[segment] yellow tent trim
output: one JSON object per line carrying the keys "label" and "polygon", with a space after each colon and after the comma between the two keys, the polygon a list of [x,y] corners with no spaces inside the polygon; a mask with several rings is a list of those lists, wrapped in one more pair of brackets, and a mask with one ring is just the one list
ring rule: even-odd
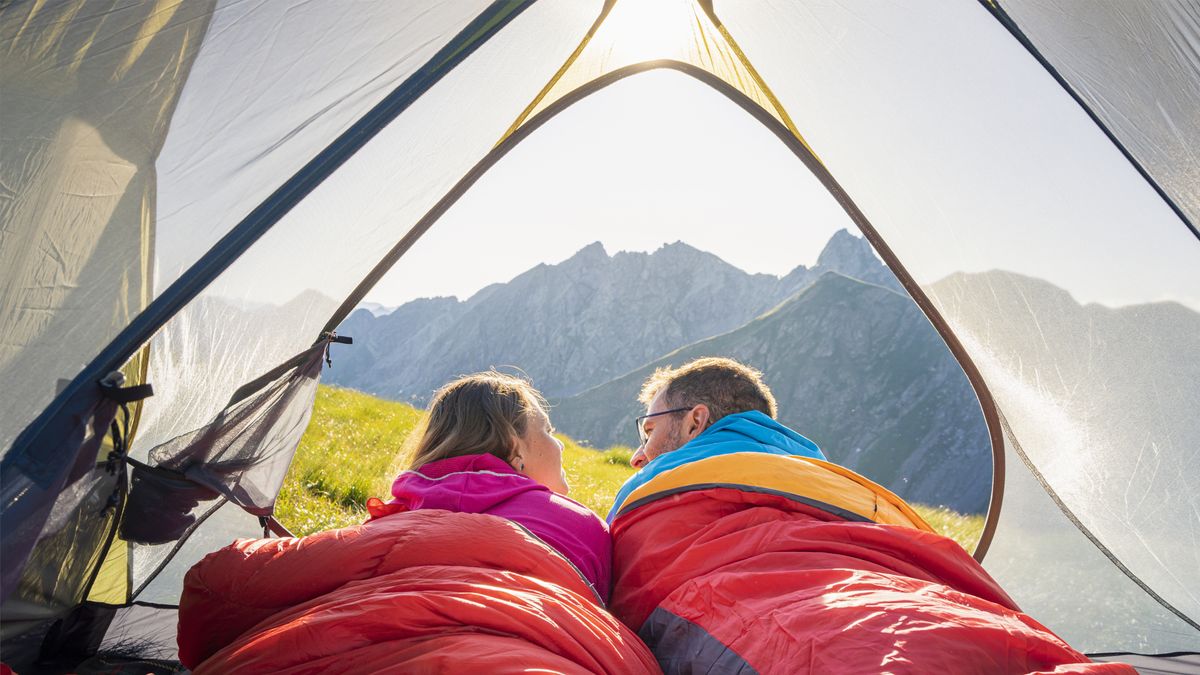
{"label": "yellow tent trim", "polygon": [[537,95],[525,108],[496,143],[500,145],[532,117],[568,95],[619,69],[655,61],[675,61],[698,67],[716,76],[757,103],[764,111],[778,119],[812,155],[816,156],[782,105],[726,29],[715,16],[709,4],[695,0],[609,0],[580,43]]}
{"label": "yellow tent trim", "polygon": [[762,78],[723,24],[710,12],[710,17],[727,42],[768,100],[777,116],[784,125],[818,162],[823,163],[812,148],[798,130],[786,110]]}
{"label": "yellow tent trim", "polygon": [[532,115],[534,110],[539,108],[540,104],[575,62],[588,44],[608,14],[616,0],[608,0],[605,4],[600,15],[592,25],[587,33],[573,52],[551,78],[539,93],[525,108],[497,142],[497,146],[504,142],[511,135]]}
{"label": "yellow tent trim", "polygon": [[129,545],[124,541],[116,537],[112,543],[105,559],[102,563],[87,599],[92,602],[117,605],[129,602],[131,590],[129,586],[130,564],[128,553]]}

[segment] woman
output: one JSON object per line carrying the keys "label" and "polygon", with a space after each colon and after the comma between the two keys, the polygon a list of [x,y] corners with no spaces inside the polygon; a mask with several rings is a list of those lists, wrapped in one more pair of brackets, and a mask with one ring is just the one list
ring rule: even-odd
{"label": "woman", "polygon": [[233,672],[473,672],[660,673],[652,654],[631,630],[602,608],[610,587],[611,544],[607,527],[597,515],[564,496],[568,489],[562,468],[562,446],[553,437],[542,397],[525,381],[491,371],[458,379],[437,392],[425,422],[413,435],[412,465],[395,480],[392,501],[369,500],[370,521],[362,525],[317,533],[300,539],[243,539],[206,557],[186,574],[179,616],[180,661],[198,675]]}
{"label": "woman", "polygon": [[601,600],[608,601],[611,573],[611,542],[606,523],[587,508],[565,496],[569,489],[562,465],[562,444],[554,438],[543,397],[526,381],[493,371],[466,376],[449,383],[436,393],[424,424],[412,433],[415,443],[409,468],[398,476],[392,486],[393,499],[385,504],[374,498],[367,503],[372,519],[398,512],[431,509],[498,516],[517,523],[564,556],[583,575]]}

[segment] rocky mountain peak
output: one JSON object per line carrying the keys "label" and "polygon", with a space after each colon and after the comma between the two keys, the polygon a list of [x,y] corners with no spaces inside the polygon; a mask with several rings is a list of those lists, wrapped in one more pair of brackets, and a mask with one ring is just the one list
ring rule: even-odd
{"label": "rocky mountain peak", "polygon": [[890,269],[876,257],[870,244],[866,239],[853,234],[842,228],[832,236],[820,254],[814,271],[835,271],[846,276],[858,279],[904,293],[901,285]]}
{"label": "rocky mountain peak", "polygon": [[718,264],[725,266],[729,264],[713,254],[696,248],[682,241],[677,241],[665,244],[651,254],[650,258],[673,264]]}
{"label": "rocky mountain peak", "polygon": [[[488,285],[464,302],[449,298],[414,300],[372,323],[360,316],[355,323],[357,351],[344,361],[361,360],[360,368],[347,365],[332,376],[339,383],[394,397],[422,399],[453,375],[499,363],[519,363],[549,396],[568,396],[606,381],[681,346],[736,329],[818,280],[820,270],[799,269],[785,279],[767,274],[750,274],[706,251],[677,240],[648,253],[620,251],[610,254],[600,242],[592,242],[558,264],[539,264],[507,282]],[[854,267],[887,274],[865,245],[850,233],[841,232],[842,247],[862,254],[840,256],[854,261]],[[856,269],[834,269],[852,277]]]}
{"label": "rocky mountain peak", "polygon": [[879,264],[875,257],[869,244],[865,238],[858,237],[852,234],[845,229],[839,229],[830,239],[818,257],[817,267],[842,271],[852,271],[861,269],[868,266],[873,267]]}
{"label": "rocky mountain peak", "polygon": [[609,260],[609,256],[601,241],[595,241],[582,248],[561,264],[566,265],[595,265]]}
{"label": "rocky mountain peak", "polygon": [[678,239],[677,241],[669,243],[665,243],[654,252],[654,256],[662,254],[669,255],[689,255],[702,254],[703,252],[696,248]]}

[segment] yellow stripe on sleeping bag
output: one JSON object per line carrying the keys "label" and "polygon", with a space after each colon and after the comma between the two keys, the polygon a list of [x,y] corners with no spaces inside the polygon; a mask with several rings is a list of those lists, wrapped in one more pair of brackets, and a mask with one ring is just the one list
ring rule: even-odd
{"label": "yellow stripe on sleeping bag", "polygon": [[931,532],[935,532],[905,501],[881,486],[848,469],[825,461],[804,457],[748,452],[721,455],[694,461],[661,474],[631,493],[617,509],[618,514],[625,506],[664,492],[680,492],[691,486],[710,486],[716,484],[735,488],[739,486],[782,493],[850,512],[877,523],[904,526]]}

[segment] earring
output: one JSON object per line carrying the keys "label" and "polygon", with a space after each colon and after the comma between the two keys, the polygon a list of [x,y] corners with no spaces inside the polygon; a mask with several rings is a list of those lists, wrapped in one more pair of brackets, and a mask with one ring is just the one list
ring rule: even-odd
{"label": "earring", "polygon": [[525,464],[522,460],[518,469],[518,470],[523,472],[525,468]]}

